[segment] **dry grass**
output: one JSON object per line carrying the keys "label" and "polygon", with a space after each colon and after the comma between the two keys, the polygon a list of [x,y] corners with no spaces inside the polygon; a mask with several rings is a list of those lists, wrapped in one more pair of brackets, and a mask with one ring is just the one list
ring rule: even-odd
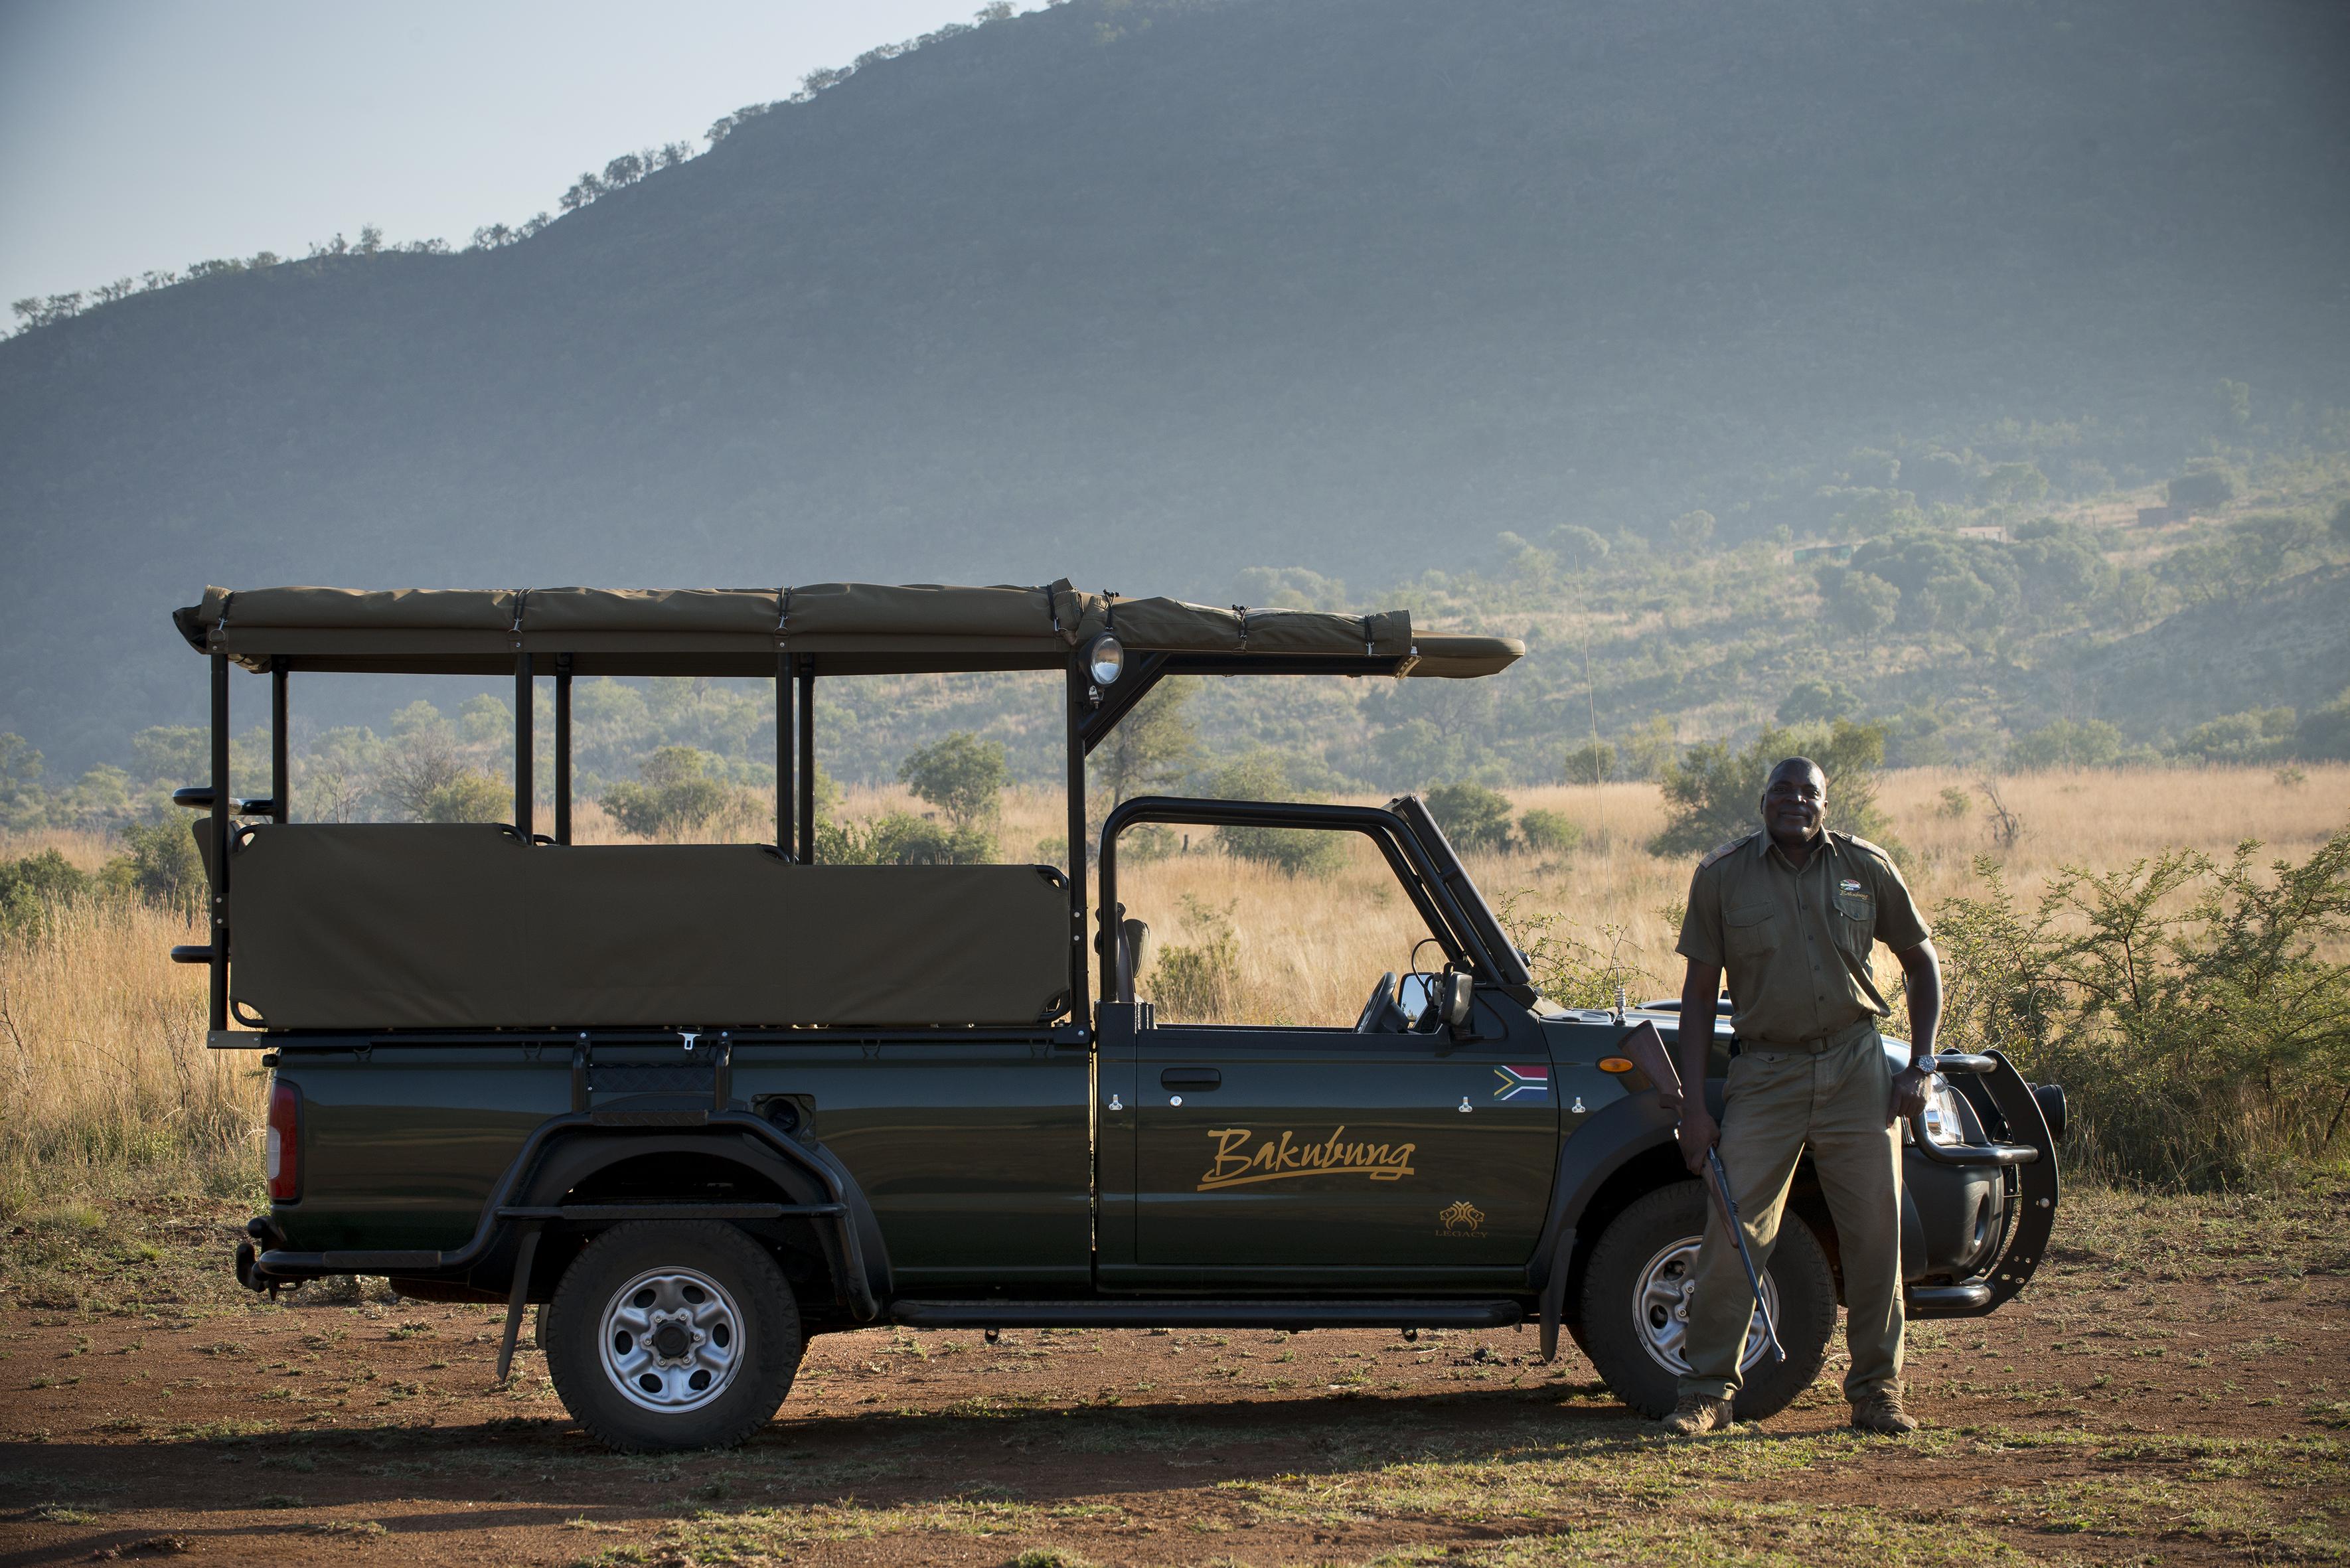
{"label": "dry grass", "polygon": [[203,971],[170,963],[168,948],[203,938],[178,915],[133,902],[92,900],[58,907],[38,936],[9,940],[0,951],[0,1205],[12,1213],[38,1189],[52,1198],[60,1189],[113,1185],[127,1175],[155,1171],[174,1183],[243,1182],[255,1161],[261,1088],[255,1056],[205,1048]]}
{"label": "dry grass", "polygon": [[[249,1183],[256,1159],[260,1082],[252,1054],[207,1052],[203,1042],[203,971],[169,964],[168,947],[203,937],[174,915],[116,903],[66,908],[43,936],[0,944],[0,1205],[15,1206],[38,1173],[43,1189],[121,1182],[127,1170],[209,1186]],[[1164,943],[1197,943],[1206,932],[1191,911],[1223,911],[1240,940],[1239,1015],[1252,1021],[1343,1024],[1353,1020],[1373,979],[1409,964],[1419,922],[1379,860],[1363,845],[1335,877],[1304,879],[1211,852],[1212,833],[1194,829],[1189,854],[1122,867],[1122,896]],[[2300,784],[2282,784],[2268,768],[2054,773],[2010,778],[2001,788],[2027,831],[2003,857],[2018,891],[2029,897],[2064,862],[2108,867],[2178,845],[2224,855],[2241,837],[2262,838],[2272,855],[2303,858],[2350,816],[2350,765],[2307,764]],[[1513,791],[1516,805],[1561,810],[1584,826],[1584,844],[1563,856],[1474,856],[1470,867],[1491,898],[1523,889],[1529,908],[1559,915],[1586,936],[1619,925],[1632,963],[1660,995],[1679,984],[1670,946],[1690,867],[1648,855],[1643,845],[1663,824],[1663,806],[1653,784]],[[1912,880],[1927,910],[1970,887],[1971,857],[1996,851],[1979,794],[1965,816],[1943,815],[1941,791],[1974,789],[1972,776],[1939,769],[1888,774],[1880,796],[1907,849]],[[1026,859],[1066,831],[1058,794],[1025,790],[1009,795],[1001,829],[1007,858]],[[102,865],[113,846],[91,835],[44,834],[0,843],[0,858],[56,847],[86,870]],[[842,815],[857,819],[920,805],[896,787],[849,791]]]}
{"label": "dry grass", "polygon": [[[2000,780],[2000,794],[2025,827],[2012,847],[1995,842],[1976,775],[1943,769],[1906,770],[1886,775],[1879,798],[1905,849],[1905,870],[1929,918],[1944,900],[1976,889],[1971,861],[1987,853],[2002,860],[2016,893],[2030,899],[2063,864],[2106,868],[2179,846],[2224,857],[2244,837],[2262,840],[2266,857],[2303,858],[2350,819],[2350,764],[2304,764],[2303,783],[2283,784],[2268,767],[2050,772]],[[1320,881],[1293,878],[1201,851],[1121,871],[1121,899],[1166,942],[1199,940],[1185,896],[1211,909],[1230,906],[1241,942],[1242,993],[1253,1021],[1350,1023],[1378,974],[1405,967],[1419,925],[1376,856],[1364,848],[1340,875]],[[1680,973],[1672,951],[1691,865],[1650,855],[1644,846],[1666,822],[1657,785],[1628,783],[1509,791],[1517,807],[1559,810],[1584,827],[1583,845],[1561,856],[1475,855],[1469,867],[1490,900],[1523,889],[1526,908],[1560,916],[1587,940],[1620,927],[1625,953],[1656,995],[1677,993]],[[1971,803],[1965,815],[1947,815],[1941,792],[1957,787]],[[1193,849],[1204,851],[1210,836],[1195,830]]]}

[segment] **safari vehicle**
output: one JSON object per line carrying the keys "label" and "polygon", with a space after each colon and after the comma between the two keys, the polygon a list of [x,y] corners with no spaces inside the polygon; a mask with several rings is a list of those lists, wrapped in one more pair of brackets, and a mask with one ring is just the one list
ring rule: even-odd
{"label": "safari vehicle", "polygon": [[[1087,757],[1159,680],[1183,674],[1482,679],[1523,654],[1509,639],[1415,635],[1408,615],[1226,610],[1079,592],[1046,588],[821,587],[735,592],[210,590],[175,623],[212,666],[212,783],[186,789],[211,876],[210,940],[173,957],[210,968],[211,1044],[266,1053],[269,1207],[234,1262],[241,1282],[269,1293],[328,1275],[384,1275],[409,1296],[504,1303],[502,1378],[531,1304],[556,1389],[586,1428],[623,1449],[733,1443],[779,1407],[811,1334],[868,1326],[1538,1327],[1545,1358],[1565,1328],[1625,1401],[1652,1414],[1669,1407],[1702,1203],[1648,1085],[1617,1050],[1631,1023],[1666,1011],[1573,1012],[1546,1000],[1434,819],[1410,794],[1378,807],[1139,797],[1107,813],[1087,864]],[[1400,890],[1413,933],[1350,1027],[1180,1023],[1136,993],[1146,929],[1119,903],[1121,836],[1147,824],[1317,830],[1367,837]],[[816,863],[815,682],[865,674],[1042,670],[1066,722],[1067,866],[872,866]],[[571,682],[603,676],[772,679],[778,710],[773,845],[573,845]],[[292,674],[442,673],[515,680],[514,821],[504,825],[305,822],[290,796],[286,735]],[[1910,1126],[1904,1260],[1914,1316],[1985,1314],[2022,1289],[2047,1241],[2058,1184],[2045,1103],[1999,1056],[1943,1058],[1932,1108]],[[1807,1177],[1767,1275],[1788,1360],[1754,1370],[1741,1407],[1752,1417],[1783,1407],[1820,1368],[1836,1308],[1835,1233]],[[267,797],[233,794],[229,695],[238,670],[267,676],[274,745]],[[534,698],[553,682],[552,834],[538,832]]]}

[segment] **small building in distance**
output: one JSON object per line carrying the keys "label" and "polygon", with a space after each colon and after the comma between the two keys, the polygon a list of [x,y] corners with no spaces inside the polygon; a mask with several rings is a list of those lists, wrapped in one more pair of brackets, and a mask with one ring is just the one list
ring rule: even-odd
{"label": "small building in distance", "polygon": [[2001,525],[1968,525],[1957,528],[1956,533],[1959,537],[1979,539],[2002,543],[2010,542],[2007,529]]}

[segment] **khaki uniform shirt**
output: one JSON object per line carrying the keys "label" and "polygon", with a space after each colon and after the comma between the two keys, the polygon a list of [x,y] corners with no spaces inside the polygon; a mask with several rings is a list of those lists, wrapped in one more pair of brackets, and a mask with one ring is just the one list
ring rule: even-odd
{"label": "khaki uniform shirt", "polygon": [[1733,1030],[1741,1039],[1783,1047],[1802,1046],[1890,1012],[1870,973],[1871,943],[1879,940],[1899,952],[1931,936],[1898,872],[1882,849],[1851,835],[1826,831],[1800,872],[1762,829],[1709,852],[1695,870],[1677,951],[1694,961],[1723,968],[1733,1005]]}

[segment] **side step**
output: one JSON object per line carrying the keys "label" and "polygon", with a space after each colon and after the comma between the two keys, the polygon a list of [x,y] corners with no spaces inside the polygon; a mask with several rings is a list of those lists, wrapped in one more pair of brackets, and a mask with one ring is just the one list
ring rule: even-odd
{"label": "side step", "polygon": [[1489,1328],[1507,1326],[1524,1320],[1522,1305],[1509,1300],[1250,1300],[1185,1298],[1063,1300],[898,1300],[890,1305],[890,1321],[905,1326],[929,1328],[1142,1327],[1304,1329],[1321,1328]]}

